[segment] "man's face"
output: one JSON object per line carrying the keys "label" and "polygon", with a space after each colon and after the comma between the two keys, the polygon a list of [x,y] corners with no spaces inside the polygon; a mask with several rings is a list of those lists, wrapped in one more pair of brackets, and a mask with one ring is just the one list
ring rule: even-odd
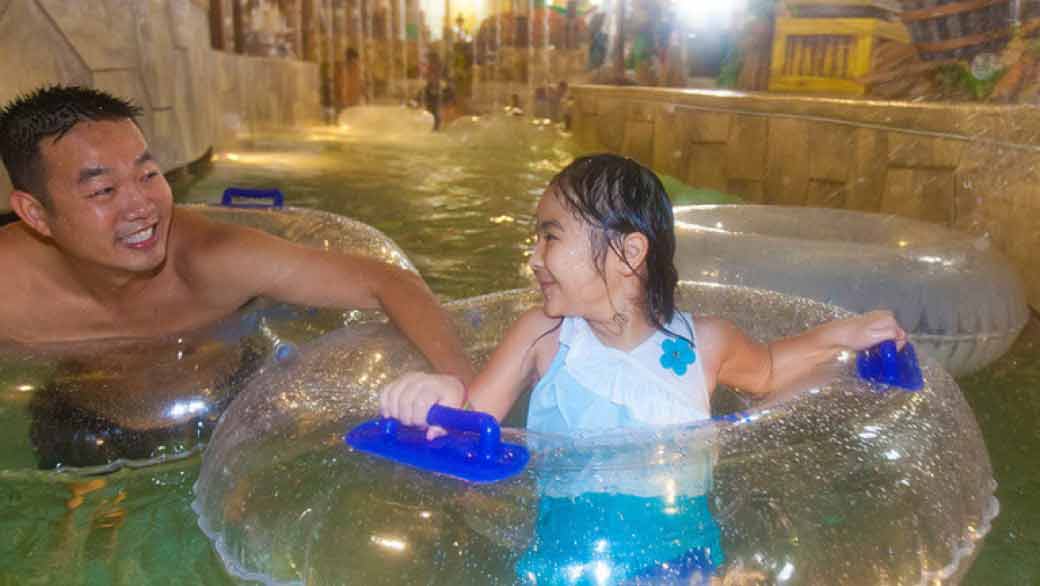
{"label": "man's face", "polygon": [[46,189],[51,201],[47,214],[47,227],[55,244],[71,257],[108,269],[132,273],[153,271],[165,260],[172,209],[172,194],[168,184],[148,150],[146,142],[138,127],[129,119],[113,121],[86,121],[78,124],[58,141],[46,137],[40,144]]}

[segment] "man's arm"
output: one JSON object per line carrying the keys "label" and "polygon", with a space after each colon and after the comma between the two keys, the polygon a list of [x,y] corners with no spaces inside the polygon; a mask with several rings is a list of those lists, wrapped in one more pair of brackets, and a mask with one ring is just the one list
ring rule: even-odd
{"label": "man's arm", "polygon": [[[449,317],[420,276],[381,261],[357,255],[325,251],[292,243],[257,230],[229,225],[212,223],[203,230],[209,236],[202,239],[206,244],[193,250],[191,264],[195,273],[200,268],[207,274],[204,280],[216,286],[233,288],[245,298],[264,296],[294,304],[319,307],[351,309],[382,309],[400,330],[416,345],[437,371],[457,376],[467,385],[473,376],[473,369]],[[206,219],[178,213],[189,236],[198,222],[209,223]]]}

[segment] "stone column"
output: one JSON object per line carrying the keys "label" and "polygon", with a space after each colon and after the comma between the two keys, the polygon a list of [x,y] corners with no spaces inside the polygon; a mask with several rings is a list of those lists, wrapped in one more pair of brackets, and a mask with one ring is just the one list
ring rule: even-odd
{"label": "stone column", "polygon": [[331,105],[338,110],[345,107],[346,99],[345,58],[345,35],[346,29],[342,14],[344,10],[344,0],[329,0],[329,19],[331,23],[331,31],[329,43],[329,55],[328,62],[332,72],[332,96]]}
{"label": "stone column", "polygon": [[406,103],[408,96],[408,66],[409,60],[407,36],[407,14],[408,12],[406,0],[397,0],[397,17],[395,21],[396,36],[400,49],[401,62],[400,73],[401,76],[399,81],[401,101]]}
{"label": "stone column", "polygon": [[353,106],[359,104],[363,95],[365,70],[363,57],[364,53],[364,40],[360,6],[361,0],[345,0],[344,24],[346,33],[347,46],[344,57],[345,61],[346,89],[346,106]]}
{"label": "stone column", "polygon": [[613,71],[616,83],[620,83],[625,77],[625,22],[626,0],[616,0],[616,11],[614,39],[614,47],[612,47],[614,59],[613,66]]}
{"label": "stone column", "polygon": [[371,102],[374,96],[374,78],[372,70],[372,53],[371,49],[373,36],[373,9],[372,2],[375,0],[360,0],[360,16],[362,27],[362,46],[361,55],[364,72],[364,90],[366,101]]}
{"label": "stone column", "polygon": [[563,47],[568,50],[574,49],[578,47],[577,30],[577,12],[578,4],[577,0],[568,0],[567,5],[565,33]]}
{"label": "stone column", "polygon": [[337,38],[339,27],[335,14],[335,5],[338,0],[323,0],[321,8],[323,15],[320,22],[323,27],[324,34],[323,38],[324,42],[321,51],[321,59],[324,63],[325,86],[328,92],[328,99],[326,106],[334,111],[337,109],[339,100],[337,95],[336,74],[336,67],[337,63],[336,52]]}
{"label": "stone column", "polygon": [[226,42],[224,30],[224,0],[210,0],[210,12],[209,14],[210,24],[211,44],[214,49],[223,50],[226,48]]}
{"label": "stone column", "polygon": [[300,0],[282,0],[282,4],[283,12],[286,16],[288,26],[293,34],[293,53],[299,59],[303,59],[303,46],[301,20],[301,5]]}
{"label": "stone column", "polygon": [[234,52],[239,54],[244,53],[244,12],[242,4],[243,0],[231,0],[232,4],[233,37],[234,47]]}
{"label": "stone column", "polygon": [[396,74],[396,52],[394,44],[393,23],[393,14],[394,12],[391,0],[382,0],[381,5],[383,17],[383,31],[382,31],[384,42],[383,47],[385,62],[385,67],[384,71],[385,79],[385,93],[384,97],[389,97],[393,96],[394,87],[393,80]]}
{"label": "stone column", "polygon": [[318,62],[318,41],[315,28],[316,19],[315,0],[302,0],[301,17],[301,24],[303,53],[302,58],[307,61]]}

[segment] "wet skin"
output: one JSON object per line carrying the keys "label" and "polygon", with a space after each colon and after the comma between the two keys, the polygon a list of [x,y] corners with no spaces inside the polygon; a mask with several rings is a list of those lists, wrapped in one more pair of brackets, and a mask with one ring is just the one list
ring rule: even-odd
{"label": "wet skin", "polygon": [[[608,303],[606,278],[597,273],[592,262],[588,230],[573,214],[566,210],[558,197],[550,190],[543,195],[537,209],[537,242],[529,263],[543,296],[545,314],[551,317],[561,317],[565,315],[581,315],[589,312],[589,308],[598,308]],[[609,320],[610,315],[594,316]]]}
{"label": "wet skin", "polygon": [[263,296],[288,303],[318,307],[380,309],[415,343],[436,369],[468,380],[473,371],[449,320],[420,276],[370,258],[304,247],[253,229],[210,221],[198,214],[173,207],[171,191],[136,124],[123,120],[79,122],[60,138],[46,137],[39,144],[49,204],[38,195],[14,189],[9,199],[21,221],[0,228],[0,274],[5,275],[5,298],[0,307],[0,343],[34,344],[124,337],[149,338],[193,330],[230,314],[255,297]]}
{"label": "wet skin", "polygon": [[225,308],[203,307],[201,312],[187,311],[194,296],[185,274],[166,261],[171,248],[183,247],[182,239],[170,239],[170,229],[174,216],[171,191],[137,126],[129,120],[79,123],[58,141],[48,137],[39,143],[50,204],[44,207],[38,199],[21,191],[12,196],[12,206],[22,210],[23,221],[0,229],[0,270],[11,277],[12,288],[0,313],[0,338],[23,342],[57,341],[117,336],[140,336],[185,328],[214,319]]}

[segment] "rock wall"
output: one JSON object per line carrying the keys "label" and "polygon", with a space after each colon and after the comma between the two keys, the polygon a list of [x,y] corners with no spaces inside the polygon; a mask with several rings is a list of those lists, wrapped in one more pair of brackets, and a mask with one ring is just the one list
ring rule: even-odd
{"label": "rock wall", "polygon": [[[145,110],[139,122],[164,170],[176,169],[203,156],[209,148],[229,143],[239,134],[262,128],[287,127],[319,122],[320,114],[318,67],[313,63],[287,59],[242,56],[211,50],[208,3],[203,0],[0,0],[0,104],[43,85],[59,83],[92,86],[133,100]],[[11,187],[5,171],[0,168],[0,212],[10,208],[6,197]]]}
{"label": "rock wall", "polygon": [[574,86],[572,114],[574,133],[584,147],[622,153],[693,185],[733,193],[758,203],[831,207],[890,213],[929,221],[989,237],[1020,269],[1033,307],[1040,307],[1040,108],[1025,105],[993,106],[936,103],[922,104],[711,91],[595,86]]}

